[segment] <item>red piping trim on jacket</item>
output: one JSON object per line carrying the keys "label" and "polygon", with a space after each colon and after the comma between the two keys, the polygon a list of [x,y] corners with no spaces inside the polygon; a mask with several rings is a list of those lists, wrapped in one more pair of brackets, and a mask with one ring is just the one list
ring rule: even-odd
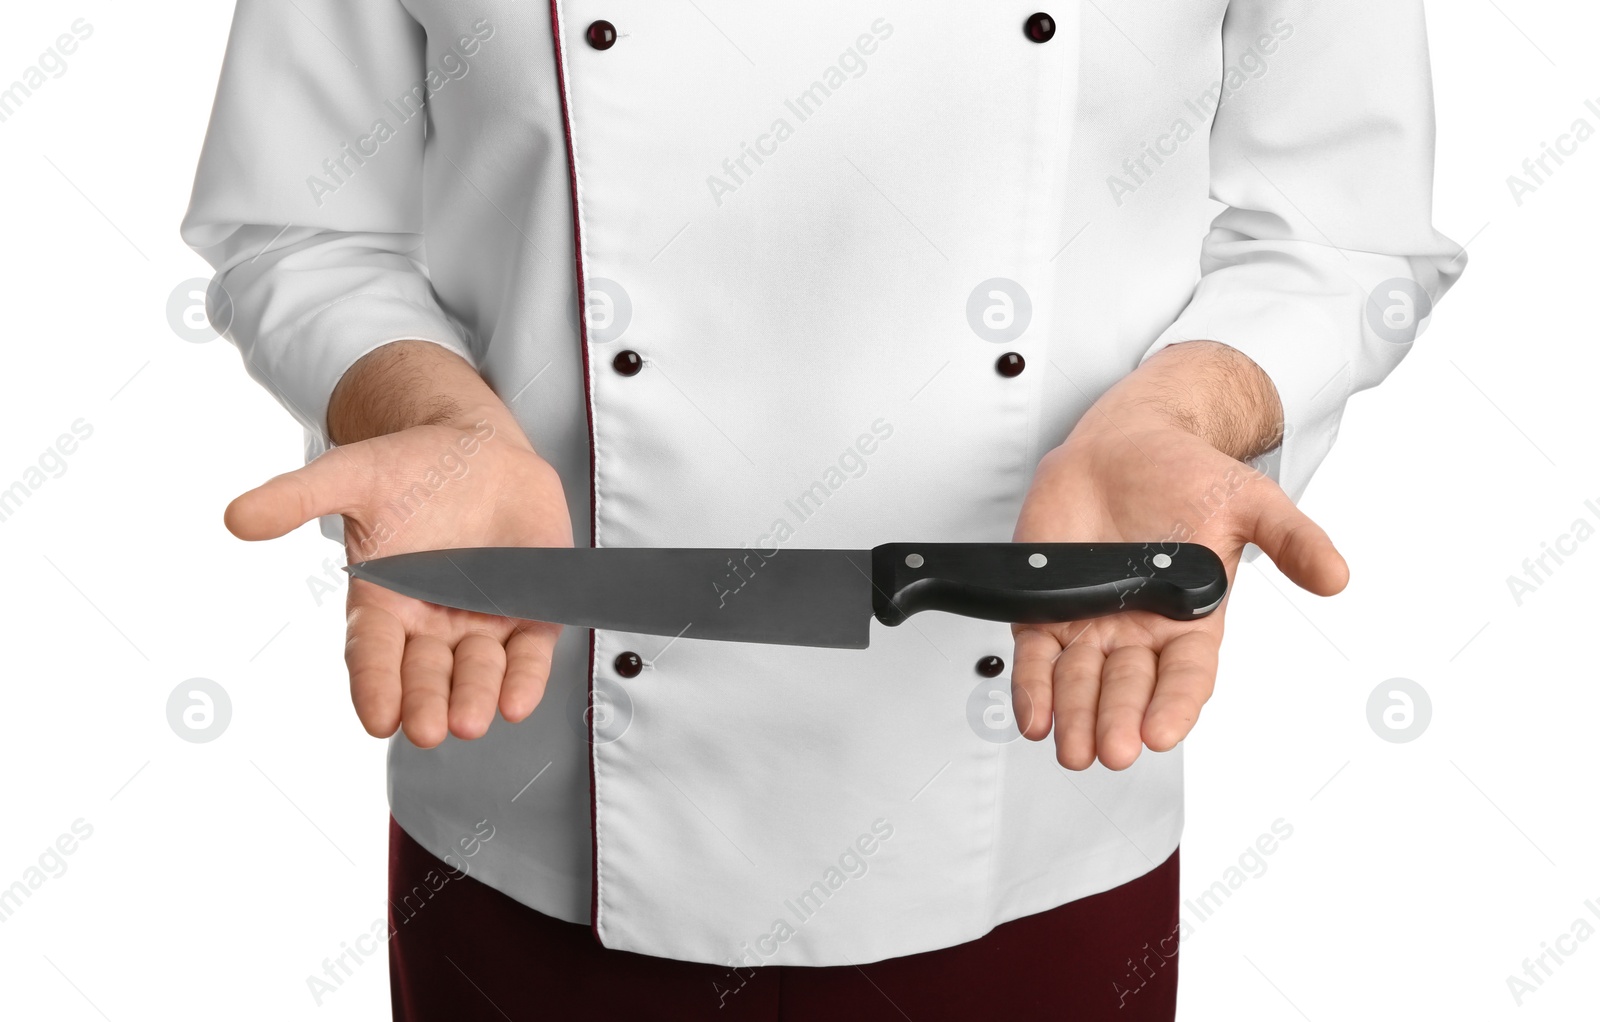
{"label": "red piping trim on jacket", "polygon": [[[573,223],[574,263],[578,301],[579,335],[583,369],[590,458],[590,546],[596,546],[597,522],[597,453],[594,399],[588,338],[587,308],[581,218],[575,148],[565,66],[566,55],[558,0],[550,0],[550,11],[557,81],[567,152]],[[591,930],[597,942],[602,944],[599,928],[599,847],[594,720],[589,712],[589,770],[592,880],[591,887]],[[593,707],[596,639],[592,629],[589,636],[588,706]]]}

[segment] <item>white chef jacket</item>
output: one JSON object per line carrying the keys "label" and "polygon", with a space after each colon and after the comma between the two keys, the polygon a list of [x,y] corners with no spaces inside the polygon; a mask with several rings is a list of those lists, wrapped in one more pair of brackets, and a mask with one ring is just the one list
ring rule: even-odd
{"label": "white chef jacket", "polygon": [[[1421,0],[1217,0],[1061,2],[1045,42],[1029,36],[1036,3],[816,0],[801,11],[732,1],[240,0],[184,235],[214,266],[247,367],[306,428],[310,455],[325,449],[327,398],[346,367],[382,343],[413,337],[439,343],[475,363],[564,480],[580,545],[864,548],[887,541],[1007,541],[1036,464],[1102,392],[1166,343],[1207,337],[1234,345],[1263,367],[1281,392],[1290,437],[1268,466],[1296,497],[1332,443],[1346,398],[1394,368],[1464,260],[1431,226],[1432,98]],[[704,963],[825,965],[867,962],[971,941],[998,924],[1132,881],[1176,849],[1182,822],[1181,753],[1146,754],[1128,771],[1063,771],[1050,744],[1019,740],[1005,711],[1007,680],[979,677],[976,661],[1011,651],[1007,626],[935,614],[874,632],[869,651],[787,648],[567,629],[546,696],[530,720],[426,751],[394,738],[388,780],[393,816],[428,850],[445,857],[484,819],[496,829],[472,861],[473,875],[538,911],[590,924],[605,946]],[[635,678],[617,668],[629,651],[648,664]],[[1005,354],[1024,357],[1020,376],[996,371]],[[626,351],[643,361],[633,376],[614,367]]]}

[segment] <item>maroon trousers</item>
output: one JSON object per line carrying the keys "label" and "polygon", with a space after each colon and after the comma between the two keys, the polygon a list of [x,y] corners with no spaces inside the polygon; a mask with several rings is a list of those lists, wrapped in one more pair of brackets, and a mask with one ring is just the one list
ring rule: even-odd
{"label": "maroon trousers", "polygon": [[1070,1022],[1165,1022],[1174,1018],[1178,967],[1178,855],[1121,887],[1002,925],[971,943],[861,966],[728,968],[605,949],[586,926],[560,921],[529,908],[434,858],[391,820],[389,950],[394,1018],[406,1022],[518,1022],[548,1019],[709,1019],[729,1022],[823,1020],[1049,1019]]}

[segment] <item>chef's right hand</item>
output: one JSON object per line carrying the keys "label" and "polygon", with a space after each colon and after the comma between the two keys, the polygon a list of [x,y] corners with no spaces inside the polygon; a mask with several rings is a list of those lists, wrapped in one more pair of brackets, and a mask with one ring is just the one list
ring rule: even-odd
{"label": "chef's right hand", "polygon": [[[302,468],[279,476],[233,500],[224,516],[231,533],[246,541],[276,538],[323,515],[342,514],[349,563],[419,550],[485,546],[571,546],[573,530],[558,473],[536,453],[511,414],[465,360],[428,342],[402,342],[382,347],[359,361],[342,379],[329,406],[330,433],[341,444]],[[450,734],[469,740],[484,735],[498,710],[510,723],[522,720],[536,707],[545,689],[559,625],[495,617],[428,604],[352,578],[348,598],[346,657],[354,706],[368,733],[388,738],[399,726],[416,746],[430,749]]]}

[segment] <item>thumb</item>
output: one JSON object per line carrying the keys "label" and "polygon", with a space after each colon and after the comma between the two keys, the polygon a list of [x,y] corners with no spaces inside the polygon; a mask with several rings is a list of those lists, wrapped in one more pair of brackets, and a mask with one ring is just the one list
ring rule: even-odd
{"label": "thumb", "polygon": [[1277,486],[1268,484],[1263,488],[1268,494],[1254,522],[1248,538],[1263,550],[1286,576],[1297,585],[1317,595],[1331,596],[1343,591],[1349,580],[1348,565],[1324,530],[1297,508],[1291,499]]}
{"label": "thumb", "polygon": [[370,473],[365,470],[358,451],[362,443],[330,450],[302,468],[279,475],[234,499],[224,512],[224,524],[237,538],[253,541],[277,538],[316,518],[326,515],[354,513],[364,505],[371,487]]}

